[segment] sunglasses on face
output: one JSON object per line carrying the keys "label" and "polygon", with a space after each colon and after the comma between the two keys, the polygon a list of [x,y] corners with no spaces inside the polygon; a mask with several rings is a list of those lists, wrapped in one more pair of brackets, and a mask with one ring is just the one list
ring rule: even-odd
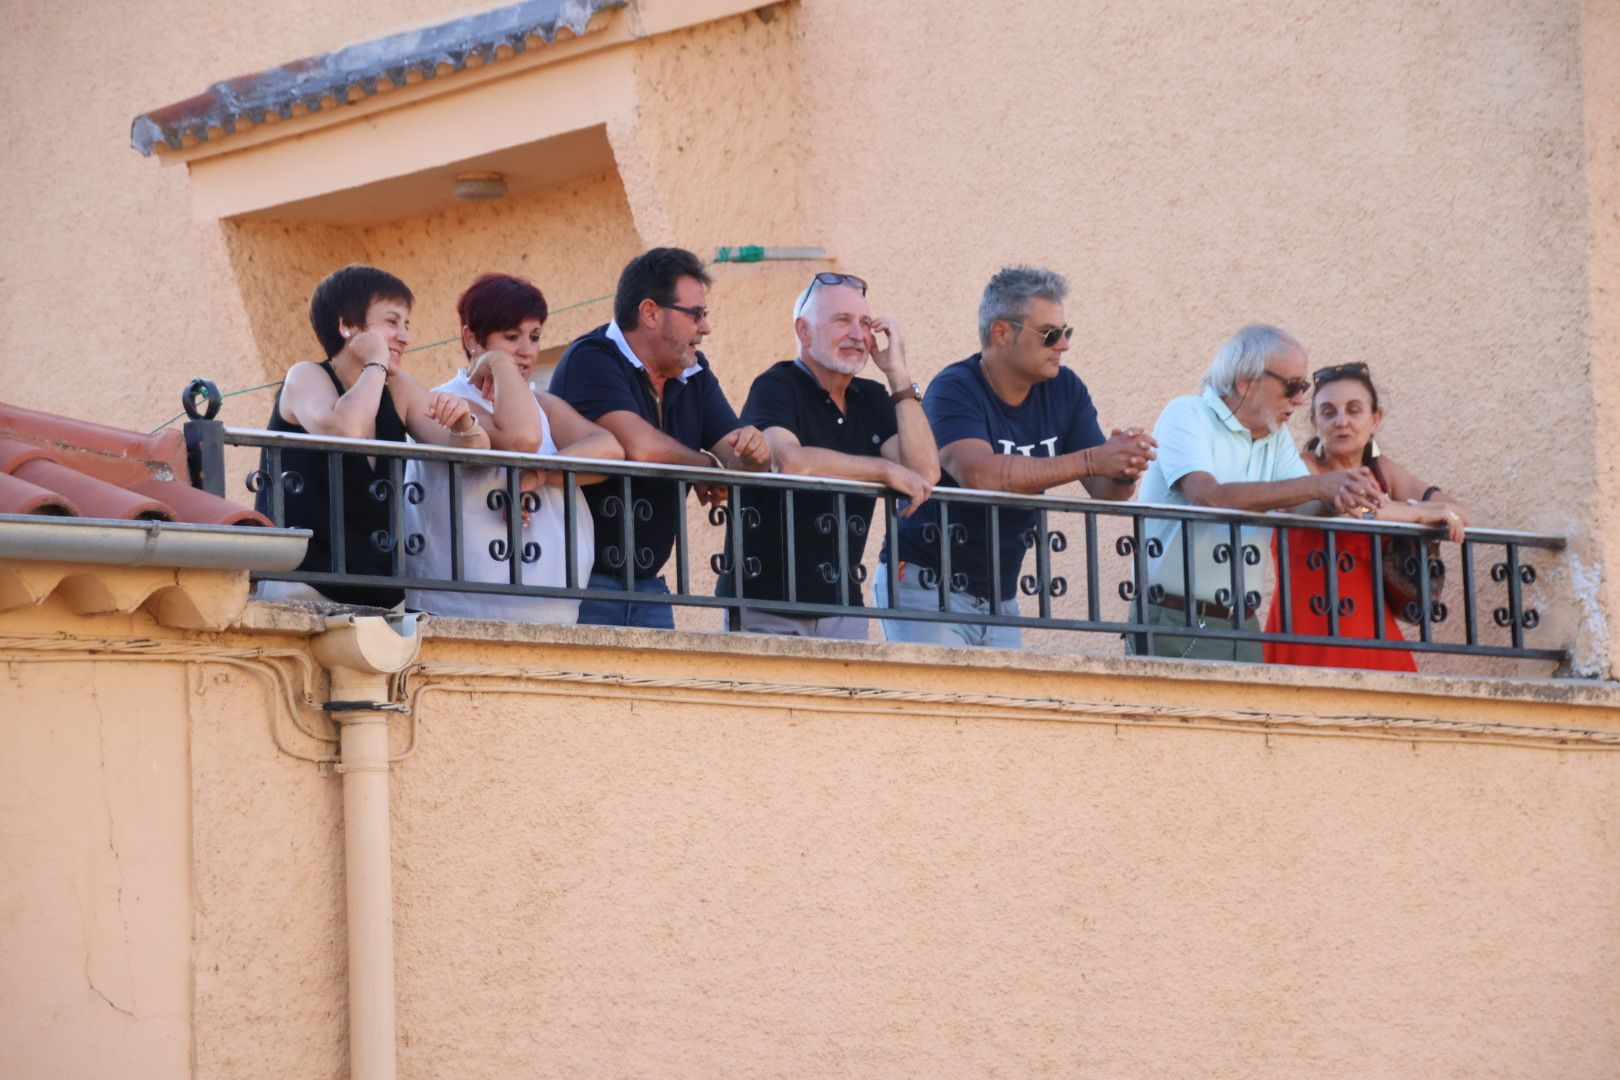
{"label": "sunglasses on face", "polygon": [[706,320],[710,311],[704,306],[686,306],[675,304],[658,304],[663,308],[684,313],[695,322],[702,322]]}
{"label": "sunglasses on face", "polygon": [[1265,374],[1275,379],[1282,384],[1286,396],[1290,398],[1298,397],[1311,389],[1311,381],[1303,378],[1289,379],[1267,368],[1263,370]]}
{"label": "sunglasses on face", "polygon": [[1369,378],[1370,374],[1368,365],[1363,362],[1353,362],[1344,364],[1320,368],[1313,373],[1312,378],[1315,384],[1319,386],[1323,383],[1349,377]]}
{"label": "sunglasses on face", "polygon": [[[1042,332],[1041,340],[1044,347],[1053,348],[1060,339],[1067,341],[1072,339],[1074,328],[1069,325],[1058,327],[1053,327]],[[1026,328],[1024,323],[1013,320],[1004,320],[1017,328],[1021,331]]]}
{"label": "sunglasses on face", "polygon": [[817,285],[831,286],[845,285],[858,289],[863,296],[867,293],[868,283],[858,276],[833,272],[821,272],[816,274],[806,290],[795,314],[796,318],[802,311]]}

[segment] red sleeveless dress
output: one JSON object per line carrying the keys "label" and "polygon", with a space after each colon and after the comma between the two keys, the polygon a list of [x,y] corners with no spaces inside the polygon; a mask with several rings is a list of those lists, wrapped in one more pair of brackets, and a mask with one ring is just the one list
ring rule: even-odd
{"label": "red sleeveless dress", "polygon": [[[1339,616],[1339,635],[1344,638],[1374,639],[1374,617],[1383,619],[1384,639],[1394,641],[1405,640],[1399,625],[1389,608],[1374,612],[1371,544],[1380,538],[1364,533],[1336,532],[1336,548],[1341,566],[1336,567],[1338,597],[1354,601],[1350,611]],[[1325,567],[1326,533],[1320,530],[1290,528],[1288,532],[1289,564],[1284,568],[1277,557],[1278,541],[1273,537],[1273,558],[1281,573],[1288,574],[1293,634],[1327,636],[1328,622],[1325,610],[1319,614],[1312,606],[1312,597],[1326,598]],[[1266,642],[1263,647],[1264,662],[1273,664],[1416,672],[1414,654],[1404,649]],[[1265,631],[1282,632],[1281,606],[1274,596]],[[1319,565],[1318,569],[1311,566],[1314,551]]]}

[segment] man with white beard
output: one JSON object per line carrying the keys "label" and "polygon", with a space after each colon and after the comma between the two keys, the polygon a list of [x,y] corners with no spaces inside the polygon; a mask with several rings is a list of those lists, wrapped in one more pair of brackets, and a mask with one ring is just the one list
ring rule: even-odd
{"label": "man with white beard", "polygon": [[[900,516],[908,517],[928,498],[939,476],[938,453],[918,388],[908,372],[903,337],[891,318],[872,316],[866,300],[867,282],[853,275],[822,272],[798,295],[792,313],[798,357],[776,363],[755,379],[742,412],[742,422],[760,429],[769,443],[779,472],[877,482],[901,495]],[[759,571],[744,578],[744,595],[751,600],[788,600],[790,574],[796,603],[863,607],[859,569],[875,503],[873,497],[846,495],[842,530],[847,542],[845,559],[839,560],[840,523],[834,494],[793,493],[791,567],[783,492],[745,488],[740,497],[745,568]],[[866,617],[834,614],[808,615],[765,609],[749,609],[728,621],[731,629],[786,635],[864,640],[869,636]],[[889,384],[856,377],[870,359]],[[719,595],[734,595],[734,571],[720,574]],[[734,558],[728,531],[725,566]]]}
{"label": "man with white beard", "polygon": [[[1167,405],[1154,428],[1159,454],[1146,470],[1141,493],[1142,502],[1259,511],[1285,510],[1330,515],[1375,512],[1383,497],[1370,469],[1358,468],[1311,474],[1300,457],[1286,423],[1311,390],[1305,350],[1293,336],[1273,326],[1244,326],[1221,346],[1205,376],[1201,395],[1176,398]],[[1245,598],[1232,598],[1230,559],[1216,560],[1217,547],[1230,541],[1227,525],[1183,525],[1179,521],[1149,518],[1145,524],[1150,594],[1145,621],[1156,626],[1186,626],[1188,618],[1200,628],[1210,623],[1230,625],[1238,601],[1243,604],[1242,625],[1251,632],[1259,631],[1260,591],[1245,586]],[[1262,643],[1154,634],[1153,655],[1254,662],[1262,661]],[[1245,582],[1264,582],[1270,530],[1244,526],[1241,546],[1253,547],[1263,562],[1244,565]],[[1183,580],[1182,544],[1191,531],[1193,587]],[[1128,643],[1133,653],[1146,652],[1140,637]]]}

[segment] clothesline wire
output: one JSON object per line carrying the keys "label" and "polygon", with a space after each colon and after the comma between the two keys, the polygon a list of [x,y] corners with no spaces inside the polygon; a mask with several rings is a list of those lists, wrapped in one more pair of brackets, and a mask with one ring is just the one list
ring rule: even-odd
{"label": "clothesline wire", "polygon": [[[549,315],[553,315],[613,299],[615,294],[605,294],[558,308],[550,309]],[[221,400],[281,386],[282,380],[231,391],[221,394]],[[462,338],[458,335],[453,337],[410,347],[404,351],[411,353],[432,349],[459,342]],[[169,418],[150,431],[148,435],[155,435],[176,421],[181,419],[187,414],[183,411]]]}

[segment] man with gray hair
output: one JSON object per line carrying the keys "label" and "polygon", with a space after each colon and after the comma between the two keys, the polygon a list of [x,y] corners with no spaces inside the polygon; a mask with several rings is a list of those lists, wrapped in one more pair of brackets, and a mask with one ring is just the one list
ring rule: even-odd
{"label": "man with gray hair", "polygon": [[[755,379],[742,412],[743,422],[763,431],[780,472],[878,482],[902,495],[898,513],[908,517],[924,504],[940,474],[936,446],[908,367],[902,333],[891,319],[871,314],[866,298],[867,282],[852,274],[818,272],[794,303],[793,318],[796,358],[776,363]],[[860,563],[876,500],[868,495],[846,495],[839,515],[839,498],[829,493],[797,491],[790,520],[780,491],[744,487],[740,496],[744,563],[757,572],[744,577],[743,590],[748,599],[862,608]],[[751,607],[728,620],[733,629],[786,635],[866,640],[869,621],[860,615],[811,614]],[[716,590],[721,595],[733,595],[734,575],[721,573]],[[857,377],[870,360],[887,383]],[[724,555],[728,565],[735,555],[729,531]]]}
{"label": "man with gray hair", "polygon": [[[1377,508],[1382,497],[1370,470],[1363,468],[1310,474],[1285,425],[1310,390],[1305,349],[1290,334],[1269,325],[1248,325],[1222,345],[1205,376],[1201,395],[1175,398],[1164,409],[1154,430],[1160,453],[1145,474],[1142,502],[1261,511],[1289,509],[1305,513],[1351,513]],[[1254,548],[1258,560],[1243,559],[1244,597],[1232,596],[1232,553],[1223,549],[1231,538],[1228,525],[1187,525],[1169,519],[1149,519],[1145,524],[1149,599],[1146,604],[1146,622],[1156,626],[1232,624],[1235,606],[1242,604],[1244,629],[1259,631],[1259,590],[1269,552],[1269,529],[1243,527],[1241,548]],[[1261,643],[1154,634],[1151,651],[1154,655],[1261,662]],[[1183,543],[1191,533],[1193,583],[1184,581]],[[1132,652],[1146,652],[1142,634],[1130,643]]]}
{"label": "man with gray hair", "polygon": [[[1079,479],[1094,498],[1129,499],[1154,452],[1155,441],[1140,428],[1117,430],[1105,440],[1087,387],[1062,361],[1073,333],[1063,314],[1068,282],[1050,270],[1017,265],[997,272],[986,286],[978,315],[981,352],[947,367],[931,382],[923,404],[940,447],[941,485],[1033,494]],[[993,516],[986,507],[962,503],[951,504],[948,535],[940,534],[937,498],[899,525],[896,583],[891,595],[888,565],[880,567],[874,592],[879,605],[981,616],[1017,616],[1017,580],[1039,511],[1001,507]],[[1017,648],[1021,639],[1018,627],[966,620],[948,623],[889,619],[882,623],[886,640]],[[941,583],[941,546],[949,550],[949,580]]]}

